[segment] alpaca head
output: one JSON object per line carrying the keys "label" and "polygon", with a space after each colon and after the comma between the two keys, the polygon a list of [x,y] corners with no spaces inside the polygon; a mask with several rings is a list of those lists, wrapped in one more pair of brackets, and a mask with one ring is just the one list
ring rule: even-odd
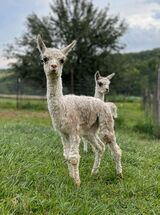
{"label": "alpaca head", "polygon": [[46,76],[51,76],[55,78],[61,76],[62,72],[63,65],[65,61],[66,57],[68,54],[72,49],[75,46],[76,42],[77,41],[74,41],[66,47],[61,49],[51,48],[47,48],[40,35],[38,35],[37,40],[37,47],[41,55],[41,57],[44,69]]}
{"label": "alpaca head", "polygon": [[115,74],[116,73],[113,73],[105,77],[101,76],[98,70],[95,74],[95,76],[96,88],[99,93],[104,94],[109,92],[109,89],[110,81]]}

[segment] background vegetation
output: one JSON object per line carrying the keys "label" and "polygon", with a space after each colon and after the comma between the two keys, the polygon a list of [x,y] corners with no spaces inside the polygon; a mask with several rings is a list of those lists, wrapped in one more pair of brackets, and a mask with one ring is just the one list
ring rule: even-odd
{"label": "background vegetation", "polygon": [[78,94],[93,94],[94,83],[93,76],[97,69],[102,70],[107,68],[112,60],[110,57],[113,52],[115,53],[123,48],[124,45],[120,43],[120,38],[126,30],[126,23],[118,17],[109,15],[109,8],[105,8],[102,10],[96,8],[90,0],[53,0],[50,6],[51,10],[49,15],[45,17],[38,17],[36,14],[32,14],[27,17],[26,24],[26,31],[22,37],[17,39],[16,43],[8,48],[8,56],[16,58],[17,62],[13,65],[13,69],[16,73],[17,76],[23,79],[30,79],[40,84],[40,86],[45,88],[46,81],[42,66],[40,63],[40,57],[36,46],[36,38],[38,34],[41,34],[45,42],[47,47],[63,47],[69,44],[73,40],[77,39],[77,46],[69,57],[64,67],[63,76],[64,89],[66,93],[70,92]]}
{"label": "background vegetation", "polygon": [[[114,64],[111,63],[109,67],[105,71],[105,67],[102,71],[101,69],[101,74],[105,76],[106,75],[115,72],[116,74],[110,86],[112,95],[116,94],[129,95],[139,96],[143,96],[144,91],[147,87],[152,93],[156,82],[157,71],[160,49],[155,49],[150,51],[145,51],[137,53],[120,54],[116,54],[112,55],[112,59],[114,59]],[[16,81],[17,74],[15,70],[11,70],[7,71],[1,70],[0,73],[0,93],[15,94],[17,89],[16,88]],[[44,95],[46,91],[44,87],[37,82],[32,81],[34,80],[22,78],[23,83],[21,87],[22,94],[40,95]],[[88,94],[93,95],[94,89],[94,75],[93,73],[91,78],[90,76],[90,82],[92,82],[93,87],[88,87],[86,83],[88,91],[87,95]],[[76,83],[75,84],[75,88],[76,86],[80,91],[83,85],[84,88],[85,81],[82,86]],[[67,94],[66,86],[64,83],[64,90]],[[80,94],[86,94],[83,90]],[[86,74],[87,77],[87,73]]]}
{"label": "background vegetation", "polygon": [[[17,62],[12,65],[12,70],[14,73],[16,78],[20,78],[23,82],[22,86],[29,85],[28,90],[26,86],[22,90],[24,94],[44,94],[46,86],[45,76],[43,71],[43,67],[40,63],[40,57],[36,46],[36,36],[40,33],[48,47],[63,47],[70,43],[72,40],[76,39],[77,43],[76,47],[68,58],[63,70],[63,79],[64,93],[70,93],[90,95],[94,95],[94,73],[99,69],[102,75],[107,75],[113,72],[117,73],[112,82],[111,93],[118,94],[140,96],[144,94],[145,89],[149,89],[152,94],[154,88],[157,76],[157,70],[160,58],[160,49],[156,49],[149,51],[145,51],[138,53],[119,54],[120,52],[126,45],[121,43],[121,38],[125,33],[127,29],[127,24],[118,15],[109,15],[109,7],[100,10],[93,5],[92,1],[88,0],[53,0],[50,5],[50,13],[44,17],[40,17],[33,13],[28,16],[26,20],[26,31],[21,37],[16,39],[15,44],[10,45],[6,51],[7,56],[16,58]],[[33,92],[29,88],[29,87],[33,88]],[[39,91],[35,90],[39,88]]]}

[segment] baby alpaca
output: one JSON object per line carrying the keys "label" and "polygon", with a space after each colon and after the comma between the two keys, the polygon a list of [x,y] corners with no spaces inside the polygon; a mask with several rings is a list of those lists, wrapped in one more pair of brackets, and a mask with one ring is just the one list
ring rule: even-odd
{"label": "baby alpaca", "polygon": [[[116,135],[115,137],[113,118],[110,112],[106,107],[105,103],[100,100],[96,98],[83,96],[67,95],[64,96],[62,92],[62,80],[61,78],[63,65],[65,61],[68,54],[72,49],[75,46],[76,42],[74,41],[66,47],[61,49],[51,48],[47,48],[44,43],[40,35],[39,35],[37,39],[37,45],[40,52],[43,63],[44,71],[46,76],[47,84],[47,99],[48,107],[52,122],[54,126],[60,133],[63,145],[64,156],[67,162],[69,171],[69,175],[73,178],[77,186],[80,186],[79,165],[80,161],[79,148],[80,140],[80,136],[82,136],[89,141],[93,148],[95,153],[95,158],[92,170],[92,174],[96,174],[99,168],[102,156],[105,150],[105,146],[104,143],[109,145],[113,154],[116,164],[116,171],[118,175],[122,176],[121,154],[121,150],[116,141]],[[99,130],[100,139],[98,135],[98,130]]]}
{"label": "baby alpaca", "polygon": [[[95,74],[95,84],[96,82],[95,89],[95,93],[94,97],[101,99],[103,101],[104,101],[105,95],[105,94],[109,92],[109,89],[110,81],[113,77],[116,74],[114,73],[113,73],[105,77],[101,76],[98,70]],[[117,107],[114,103],[110,102],[106,102],[107,105],[110,109],[114,118],[117,118]]]}
{"label": "baby alpaca", "polygon": [[[105,95],[105,94],[109,92],[109,89],[110,81],[115,74],[115,73],[110,74],[109,76],[105,77],[100,76],[100,73],[97,71],[95,74],[95,93],[94,97],[97,98],[102,99],[100,100],[104,101]],[[105,103],[110,110],[113,117],[113,118],[117,118],[117,108],[115,104],[111,102],[107,102]],[[84,151],[87,152],[88,150],[87,142],[83,139],[84,147]]]}

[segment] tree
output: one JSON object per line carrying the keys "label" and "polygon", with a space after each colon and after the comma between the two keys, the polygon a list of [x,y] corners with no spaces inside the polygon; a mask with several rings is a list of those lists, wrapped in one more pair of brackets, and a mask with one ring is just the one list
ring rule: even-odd
{"label": "tree", "polygon": [[125,22],[120,20],[118,16],[108,16],[109,7],[102,10],[96,8],[91,1],[85,0],[53,0],[50,6],[51,12],[48,17],[39,18],[35,13],[27,17],[27,31],[18,42],[19,47],[23,49],[25,53],[15,55],[18,61],[13,65],[15,70],[21,77],[34,79],[44,86],[45,84],[45,77],[40,66],[37,62],[39,62],[35,42],[35,38],[39,32],[48,46],[65,46],[75,39],[77,40],[77,45],[73,53],[70,54],[64,68],[63,75],[64,88],[66,92],[73,92],[79,94],[93,94],[94,86],[94,80],[93,76],[97,69],[104,68],[105,63],[103,59],[104,59],[112,53],[118,51],[124,47],[120,44],[119,40],[126,30],[126,26]]}
{"label": "tree", "polygon": [[47,18],[45,16],[41,19],[35,14],[34,13],[27,17],[26,25],[27,27],[27,32],[21,37],[23,38],[16,39],[16,43],[15,46],[9,46],[7,52],[9,57],[16,58],[17,62],[12,64],[12,68],[16,73],[17,77],[19,77],[23,79],[29,79],[33,81],[38,82],[43,88],[46,85],[45,80],[44,72],[42,67],[40,64],[40,58],[37,53],[36,40],[36,36],[40,31],[42,35],[44,39],[44,40],[48,46],[51,46],[52,42],[50,29],[50,25]]}

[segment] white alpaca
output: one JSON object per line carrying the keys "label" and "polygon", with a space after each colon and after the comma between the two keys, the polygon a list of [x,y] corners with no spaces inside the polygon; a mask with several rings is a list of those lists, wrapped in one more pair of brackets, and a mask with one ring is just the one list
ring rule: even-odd
{"label": "white alpaca", "polygon": [[[108,143],[110,147],[114,157],[116,164],[116,171],[118,175],[122,176],[121,153],[121,149],[117,144],[114,129],[113,120],[112,116],[110,112],[106,107],[105,103],[98,99],[92,97],[69,95],[63,96],[62,89],[62,82],[61,78],[63,65],[67,55],[75,45],[77,43],[74,41],[69,45],[62,49],[51,48],[47,48],[39,35],[37,39],[37,43],[42,59],[44,63],[44,69],[46,77],[47,83],[47,99],[49,112],[54,126],[59,132],[62,138],[63,147],[64,151],[64,156],[67,162],[69,171],[69,175],[73,178],[77,186],[80,186],[79,168],[80,158],[79,152],[80,136],[82,136],[89,141],[93,148],[95,153],[95,159],[94,164],[92,170],[92,174],[96,174],[100,165],[101,159],[105,149],[104,143]],[[101,140],[97,134],[98,129]]]}
{"label": "white alpaca", "polygon": [[[95,74],[95,93],[94,97],[97,98],[101,99],[103,102],[105,98],[105,94],[109,92],[109,89],[110,81],[113,77],[116,74],[114,73],[113,73],[105,77],[101,76],[99,72],[98,70]],[[112,113],[113,117],[113,118],[117,118],[117,107],[114,103],[110,102],[106,102],[107,105],[110,109]]]}
{"label": "white alpaca", "polygon": [[[98,71],[95,74],[95,93],[94,97],[97,98],[101,99],[100,100],[104,101],[105,95],[105,94],[109,92],[109,89],[110,81],[113,77],[116,74],[114,73],[113,73],[105,77],[102,77]],[[115,104],[111,102],[107,102],[105,103],[110,110],[113,117],[113,118],[117,118],[117,108]],[[84,151],[87,152],[88,150],[87,142],[83,139],[84,145]]]}

